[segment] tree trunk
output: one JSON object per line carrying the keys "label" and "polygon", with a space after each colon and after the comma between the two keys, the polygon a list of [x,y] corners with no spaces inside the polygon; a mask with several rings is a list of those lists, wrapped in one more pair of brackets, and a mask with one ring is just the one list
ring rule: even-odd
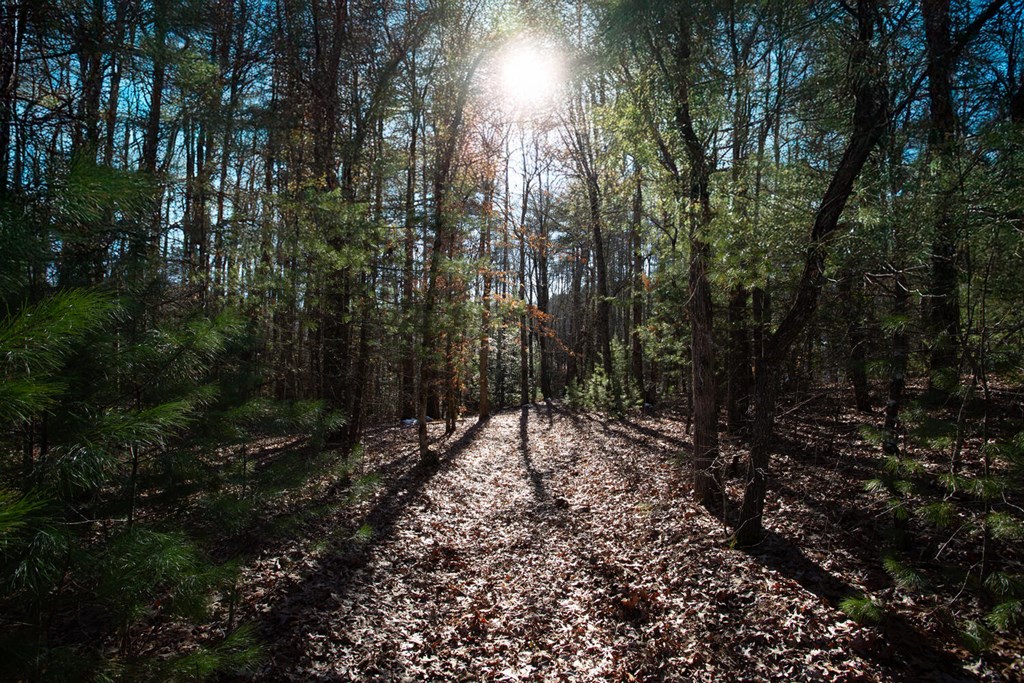
{"label": "tree trunk", "polygon": [[[417,148],[419,123],[418,106],[414,104],[412,125],[410,131],[406,176],[404,230],[404,260],[402,286],[403,315],[406,320],[412,320],[414,308],[414,267],[416,228],[415,192],[417,172]],[[399,417],[404,420],[416,417],[416,344],[414,335],[409,335],[401,360],[400,399]],[[416,89],[415,72],[415,53],[411,58],[410,64],[412,88]]]}
{"label": "tree trunk", "polygon": [[[532,176],[527,176],[524,170],[524,178],[521,202],[518,238],[518,296],[520,304],[519,336],[520,382],[520,406],[527,405],[530,401],[529,333],[530,318],[527,294],[526,264],[527,220]],[[524,153],[524,168],[525,166],[525,151]]]}
{"label": "tree trunk", "polygon": [[[166,58],[164,54],[166,49],[167,25],[166,9],[164,0],[154,0],[153,5],[154,19],[153,24],[154,52],[152,60],[152,79],[150,97],[142,146],[141,169],[155,179],[158,172],[157,162],[160,137],[160,126],[162,118],[162,106],[166,76]],[[133,248],[138,253],[146,253],[150,260],[155,262],[160,245],[162,212],[164,193],[163,183],[158,181],[156,189],[148,239],[148,243],[144,249],[141,244]]]}
{"label": "tree trunk", "polygon": [[933,236],[929,285],[927,328],[931,346],[929,352],[930,386],[951,389],[949,373],[956,372],[960,317],[959,312],[957,263],[958,255],[958,227],[952,214],[958,183],[954,160],[957,132],[957,119],[954,107],[952,85],[954,62],[950,33],[950,0],[921,0],[921,7],[925,28],[929,105],[930,111],[929,152],[933,157],[936,176],[937,192],[934,203],[936,214]]}
{"label": "tree trunk", "polygon": [[481,312],[481,326],[479,350],[479,420],[484,421],[490,417],[489,357],[490,348],[491,316],[490,302],[491,292],[491,248],[490,241],[491,223],[493,216],[493,204],[495,181],[493,176],[486,181],[484,193],[483,218],[480,235],[480,253],[482,285]]}
{"label": "tree trunk", "polygon": [[596,336],[599,353],[602,357],[602,366],[607,378],[614,388],[615,380],[610,342],[610,300],[601,213],[601,199],[596,171],[586,177],[589,214],[593,242],[594,266],[596,273]]}
{"label": "tree trunk", "polygon": [[[890,373],[883,431],[883,453],[890,458],[899,458],[901,454],[899,445],[900,429],[900,421],[909,348],[905,326],[901,323],[892,333],[892,353],[890,361]],[[906,314],[909,295],[903,272],[898,270],[893,277],[893,314],[902,319]],[[907,528],[905,516],[899,513],[898,509],[893,509],[894,539],[897,546],[905,548],[907,543]]]}
{"label": "tree trunk", "polygon": [[538,236],[536,254],[536,281],[537,307],[536,326],[540,357],[540,384],[542,399],[547,400],[553,399],[550,338],[551,332],[551,325],[549,317],[549,270],[548,253],[549,243],[547,206],[543,199],[544,195],[542,191],[540,202],[538,224]]}
{"label": "tree trunk", "polygon": [[710,189],[711,160],[695,128],[691,113],[690,92],[692,27],[685,12],[680,12],[678,34],[674,55],[678,76],[674,82],[675,124],[682,139],[689,163],[688,202],[688,232],[689,250],[688,294],[691,337],[691,383],[694,435],[693,487],[696,499],[705,506],[717,504],[721,486],[721,465],[718,461],[718,432],[712,299],[708,271],[710,259],[710,246],[706,241],[706,232],[711,220]]}
{"label": "tree trunk", "polygon": [[[105,115],[105,137],[103,155],[103,163],[108,166],[112,166],[113,162],[116,142],[115,140],[120,92],[120,88],[124,66],[124,57],[120,54],[114,54],[112,58],[113,67],[110,79],[107,109]],[[120,46],[125,44],[126,22],[126,6],[122,3],[118,2],[114,4],[115,12],[114,44]]]}
{"label": "tree trunk", "polygon": [[19,62],[23,37],[25,16],[28,3],[5,0],[0,5],[0,193],[6,188],[9,180],[11,131],[14,124],[15,100],[19,79]]}
{"label": "tree trunk", "polygon": [[648,401],[644,375],[644,360],[642,334],[644,302],[646,291],[643,266],[644,262],[641,236],[642,206],[643,202],[641,169],[637,167],[636,172],[636,191],[634,195],[633,212],[630,228],[630,246],[632,254],[632,271],[631,275],[632,291],[632,312],[630,342],[631,340],[630,361],[631,375],[636,387],[639,400],[643,402]]}
{"label": "tree trunk", "polygon": [[588,255],[582,246],[574,251],[574,256],[571,267],[570,306],[570,323],[569,346],[566,371],[566,384],[570,385],[581,379],[583,374],[580,362],[582,355],[582,346],[585,335],[584,325],[583,280],[585,265]]}
{"label": "tree trunk", "polygon": [[773,437],[778,387],[778,368],[767,356],[756,359],[753,404],[753,419],[751,429],[751,443],[746,475],[746,481],[740,522],[735,532],[736,544],[742,546],[753,545],[761,540],[764,511],[767,488],[770,448]]}
{"label": "tree trunk", "polygon": [[524,191],[522,215],[523,220],[520,225],[518,277],[519,297],[521,309],[520,316],[520,337],[519,341],[520,369],[520,405],[524,406],[530,402],[529,360],[528,355],[530,315],[528,309],[525,265],[526,261],[526,247],[525,221],[528,183]]}
{"label": "tree trunk", "polygon": [[839,284],[839,303],[846,324],[847,350],[846,375],[853,390],[856,409],[862,412],[871,412],[872,408],[867,370],[866,348],[867,340],[864,330],[863,279],[862,273],[849,268],[840,273]]}
{"label": "tree trunk", "polygon": [[372,273],[368,278],[372,281],[365,285],[359,307],[361,322],[352,375],[355,390],[349,393],[346,413],[348,418],[346,443],[344,444],[345,456],[359,444],[363,435],[366,387],[369,379],[370,363],[370,321],[374,319],[375,308],[372,294],[375,288]]}
{"label": "tree trunk", "polygon": [[[501,276],[499,280],[500,292],[500,300],[505,300],[509,292],[509,280],[508,276],[510,265],[509,260],[510,244],[509,240],[510,234],[509,226],[510,214],[509,169],[510,155],[506,146],[504,157],[503,176],[504,183],[501,237]],[[496,342],[497,352],[497,382],[496,391],[497,403],[499,410],[505,408],[507,364],[505,350],[505,333],[506,325],[499,319]]]}
{"label": "tree trunk", "polygon": [[744,433],[748,427],[747,418],[752,380],[750,330],[747,313],[748,293],[744,285],[736,285],[731,292],[727,312],[730,337],[727,402],[728,428],[730,434],[736,435]]}
{"label": "tree trunk", "polygon": [[72,146],[76,153],[88,155],[91,160],[95,160],[99,145],[100,131],[100,107],[103,89],[104,66],[103,61],[105,47],[102,43],[105,36],[105,3],[101,0],[92,0],[92,6],[85,24],[77,27],[81,33],[78,37],[79,47],[78,59],[79,63],[79,106],[76,126],[74,130]]}
{"label": "tree trunk", "polygon": [[880,75],[883,67],[874,57],[871,45],[878,16],[877,0],[859,0],[856,7],[857,37],[852,47],[851,68],[855,97],[852,133],[843,156],[819,205],[812,229],[802,274],[793,303],[777,329],[766,341],[763,357],[758,360],[755,376],[754,421],[749,464],[740,521],[734,539],[737,545],[748,546],[759,542],[763,534],[763,517],[770,456],[770,445],[774,429],[778,369],[789,350],[816,311],[821,288],[825,281],[826,241],[835,232],[840,217],[852,192],[854,184],[888,123],[888,92]]}
{"label": "tree trunk", "polygon": [[445,403],[445,436],[447,437],[455,431],[457,425],[458,409],[458,398],[457,389],[459,381],[455,347],[452,333],[445,334],[446,341],[445,348],[445,381],[444,385],[445,391],[444,399]]}
{"label": "tree trunk", "polygon": [[[899,442],[900,413],[902,406],[902,399],[905,386],[905,376],[909,351],[908,339],[905,327],[902,323],[892,332],[892,353],[890,363],[890,372],[883,430],[883,452],[888,456],[899,457]],[[907,313],[907,305],[909,293],[903,272],[899,271],[894,275],[893,314],[902,319]]]}
{"label": "tree trunk", "polygon": [[700,503],[707,506],[717,504],[720,491],[720,464],[718,460],[718,436],[712,307],[711,290],[707,275],[710,247],[694,236],[691,240],[691,250],[689,272],[689,309],[691,328],[691,389],[693,396],[694,434],[694,494]]}
{"label": "tree trunk", "polygon": [[[308,78],[309,121],[312,152],[310,170],[315,191],[321,193],[339,192],[347,204],[355,201],[356,184],[353,166],[358,153],[351,141],[346,147],[343,166],[344,174],[339,178],[337,153],[340,121],[339,102],[343,81],[354,98],[359,96],[358,84],[341,69],[341,55],[348,33],[347,3],[342,0],[311,4],[311,24],[313,51]],[[347,426],[328,436],[329,443],[346,451],[350,446],[349,436],[354,416],[348,413],[357,399],[352,394],[359,389],[353,381],[353,358],[358,352],[353,353],[354,311],[358,310],[356,301],[357,277],[350,266],[337,265],[327,268],[323,275],[324,303],[321,312],[324,341],[321,383],[329,405],[345,412]],[[349,240],[335,227],[327,236],[328,245],[334,252],[342,252],[349,247]],[[314,207],[314,217],[324,210]],[[296,234],[294,242],[297,246],[300,237]]]}
{"label": "tree trunk", "polygon": [[431,254],[419,334],[421,342],[421,351],[417,408],[417,428],[419,452],[421,463],[427,466],[437,465],[437,454],[429,450],[427,423],[428,404],[432,395],[436,395],[434,365],[433,355],[435,351],[434,319],[437,295],[437,284],[440,262],[443,257],[445,244],[444,239],[445,226],[441,204],[443,196],[434,195],[438,206],[435,210],[435,236]]}
{"label": "tree trunk", "polygon": [[1010,118],[1011,122],[1019,124],[1024,123],[1024,81],[1018,85],[1016,92],[1011,95],[1009,107]]}

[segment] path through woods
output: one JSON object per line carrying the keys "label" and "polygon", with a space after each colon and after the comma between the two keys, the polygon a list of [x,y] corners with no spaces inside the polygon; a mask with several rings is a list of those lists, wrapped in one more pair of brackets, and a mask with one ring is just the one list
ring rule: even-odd
{"label": "path through woods", "polygon": [[[528,680],[532,681],[729,680],[907,680],[962,680],[971,678],[919,635],[930,627],[895,618],[882,639],[880,628],[859,627],[834,607],[840,598],[885,580],[859,558],[877,556],[877,548],[855,546],[849,512],[835,501],[857,496],[857,483],[839,483],[842,460],[822,445],[786,460],[784,467],[822,478],[813,486],[776,487],[773,504],[786,507],[792,528],[778,529],[755,554],[726,548],[721,522],[688,501],[685,472],[672,458],[686,448],[687,438],[679,419],[650,417],[609,420],[536,405],[527,410],[500,413],[481,426],[466,420],[455,435],[438,445],[444,455],[438,471],[419,470],[410,432],[396,428],[378,432],[368,446],[365,468],[382,472],[378,491],[341,519],[327,517],[310,526],[286,548],[266,552],[246,573],[245,599],[268,644],[268,661],[260,677],[265,680]],[[797,538],[807,541],[801,550],[790,542]]]}

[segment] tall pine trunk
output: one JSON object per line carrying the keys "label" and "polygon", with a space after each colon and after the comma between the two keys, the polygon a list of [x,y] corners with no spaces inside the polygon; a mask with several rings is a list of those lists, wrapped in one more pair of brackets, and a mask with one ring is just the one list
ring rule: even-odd
{"label": "tall pine trunk", "polygon": [[[19,79],[19,63],[24,30],[24,23],[28,3],[3,0],[0,4],[0,193],[8,186],[10,172],[11,136],[15,110],[15,100]],[[12,184],[17,185],[16,178]]]}
{"label": "tall pine trunk", "polygon": [[[419,123],[418,106],[414,104],[412,122],[410,132],[406,173],[404,231],[404,258],[402,284],[402,302],[404,318],[411,321],[413,314],[415,281],[414,268],[416,233],[416,218],[415,195],[417,172],[417,148]],[[404,420],[416,418],[416,344],[414,335],[408,335],[401,361],[399,418]],[[411,58],[410,66],[412,86],[415,91],[415,53]]]}
{"label": "tall pine trunk", "polygon": [[689,163],[687,202],[689,254],[688,286],[691,339],[691,383],[694,435],[693,488],[696,499],[705,506],[717,505],[721,488],[721,464],[718,457],[719,453],[712,294],[708,274],[711,252],[706,233],[711,221],[710,186],[711,160],[693,124],[690,99],[690,80],[692,76],[691,49],[692,27],[684,12],[679,12],[679,39],[675,49],[675,59],[679,75],[675,83],[675,123],[683,141]]}
{"label": "tall pine trunk", "polygon": [[530,370],[528,350],[529,339],[530,314],[528,309],[526,271],[526,228],[525,224],[528,184],[523,197],[522,219],[519,236],[518,295],[520,302],[519,349],[520,371],[520,405],[524,406],[530,402]]}
{"label": "tall pine trunk", "polygon": [[877,0],[859,0],[856,6],[857,35],[851,49],[851,70],[854,95],[853,130],[842,158],[823,196],[814,220],[802,273],[794,300],[779,326],[764,342],[764,350],[756,365],[752,438],[740,521],[734,536],[737,545],[750,546],[760,541],[763,534],[763,519],[775,418],[778,376],[781,366],[794,342],[798,339],[817,309],[820,292],[825,280],[824,274],[828,238],[833,234],[859,175],[888,124],[888,91],[882,78],[884,73],[882,64],[873,54],[871,45],[878,16]]}
{"label": "tall pine trunk", "polygon": [[545,194],[542,190],[539,194],[538,233],[536,256],[536,287],[537,305],[536,330],[540,356],[540,384],[541,394],[544,400],[553,399],[552,382],[552,369],[549,310],[550,287],[549,278],[549,226],[548,205],[544,198]]}
{"label": "tall pine trunk", "polygon": [[958,228],[952,211],[958,184],[954,162],[957,123],[952,88],[954,57],[950,35],[950,0],[922,0],[921,7],[925,27],[930,125],[928,141],[936,176],[935,217],[930,268],[927,325],[931,346],[929,351],[930,385],[951,389],[943,376],[956,371],[958,354],[960,321],[958,287]]}
{"label": "tall pine trunk", "polygon": [[483,222],[480,233],[480,247],[479,254],[482,283],[481,310],[481,327],[479,347],[479,405],[478,416],[480,421],[487,420],[490,416],[489,362],[491,323],[491,286],[492,282],[491,263],[491,223],[493,216],[493,204],[495,185],[493,174],[486,181],[483,206]]}
{"label": "tall pine trunk", "polygon": [[909,293],[903,272],[898,270],[893,277],[893,315],[899,319],[898,325],[892,334],[892,346],[890,362],[890,374],[888,386],[883,432],[883,451],[886,455],[894,457],[899,456],[899,428],[909,350],[908,338],[902,319],[906,316]]}
{"label": "tall pine trunk", "polygon": [[601,199],[597,173],[593,170],[586,179],[589,215],[592,235],[596,289],[596,317],[595,322],[598,350],[601,355],[603,369],[608,380],[614,383],[615,379],[611,349],[610,312],[610,300],[601,211]]}
{"label": "tall pine trunk", "polygon": [[729,331],[729,358],[727,396],[727,416],[729,433],[733,435],[745,433],[748,425],[747,420],[752,380],[750,330],[748,312],[749,293],[744,285],[735,285],[730,294],[727,311]]}
{"label": "tall pine trunk", "polygon": [[631,301],[630,366],[632,378],[637,390],[638,399],[647,403],[649,399],[644,376],[644,359],[642,333],[645,295],[646,291],[644,278],[641,230],[643,201],[641,168],[637,167],[636,172],[636,190],[634,194],[632,217],[630,225],[630,246],[632,258],[631,263],[631,278],[632,290]]}
{"label": "tall pine trunk", "polygon": [[846,377],[853,391],[856,409],[863,412],[870,412],[872,408],[867,370],[867,339],[864,328],[863,277],[861,273],[851,268],[846,268],[839,276],[839,304],[845,323],[847,343]]}

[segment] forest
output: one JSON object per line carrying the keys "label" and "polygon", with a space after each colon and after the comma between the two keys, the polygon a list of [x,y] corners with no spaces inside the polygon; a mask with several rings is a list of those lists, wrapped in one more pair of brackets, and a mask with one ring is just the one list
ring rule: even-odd
{"label": "forest", "polygon": [[1024,681],[1024,0],[0,0],[0,681]]}

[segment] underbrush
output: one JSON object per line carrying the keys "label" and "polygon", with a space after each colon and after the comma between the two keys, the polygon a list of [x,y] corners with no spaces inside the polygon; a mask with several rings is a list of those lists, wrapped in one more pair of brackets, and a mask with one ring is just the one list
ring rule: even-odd
{"label": "underbrush", "polygon": [[253,670],[261,660],[262,646],[253,627],[237,619],[240,567],[257,549],[252,541],[286,533],[312,513],[291,501],[310,487],[337,486],[339,506],[366,491],[350,487],[354,459],[324,448],[325,436],[342,422],[319,402],[275,401],[260,397],[246,360],[257,343],[239,317],[226,313],[214,318],[187,315],[147,328],[135,303],[75,289],[25,307],[0,322],[0,418],[4,426],[0,450],[0,650],[5,678],[20,680],[201,680]]}

